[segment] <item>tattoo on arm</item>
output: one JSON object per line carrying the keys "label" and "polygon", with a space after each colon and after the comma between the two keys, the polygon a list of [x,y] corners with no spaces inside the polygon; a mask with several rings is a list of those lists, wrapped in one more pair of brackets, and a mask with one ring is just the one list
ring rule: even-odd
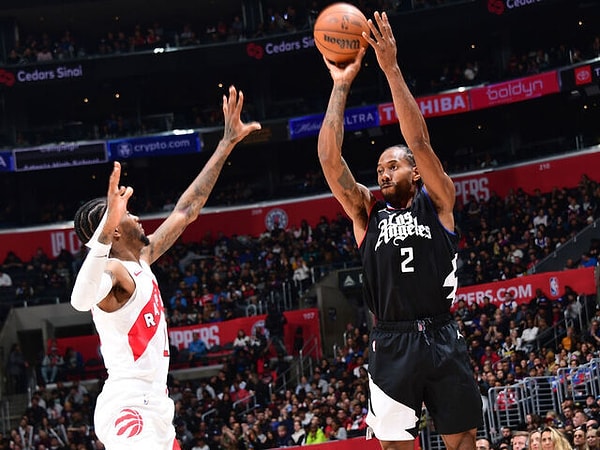
{"label": "tattoo on arm", "polygon": [[347,191],[354,189],[356,184],[353,176],[350,170],[345,161],[343,161],[343,170],[338,180],[339,183],[342,188]]}

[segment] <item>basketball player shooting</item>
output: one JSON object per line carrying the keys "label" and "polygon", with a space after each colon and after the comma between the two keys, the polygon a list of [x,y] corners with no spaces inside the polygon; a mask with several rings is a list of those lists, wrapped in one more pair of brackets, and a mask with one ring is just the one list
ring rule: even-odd
{"label": "basketball player shooting", "polygon": [[398,65],[396,41],[386,13],[375,12],[369,21],[370,35],[363,34],[375,52],[378,63],[388,82],[405,145],[396,145],[382,151],[377,164],[377,180],[383,200],[378,200],[366,186],[357,182],[342,156],[344,110],[352,83],[359,71],[366,50],[362,48],[356,59],[346,67],[339,67],[323,58],[334,83],[318,140],[318,156],[329,187],[352,221],[353,230],[362,260],[364,299],[374,316],[375,324],[371,331],[368,367],[370,399],[367,423],[384,450],[412,450],[418,431],[418,423],[424,403],[449,450],[474,450],[476,430],[482,423],[482,403],[469,362],[466,343],[450,313],[457,286],[456,271],[458,238],[453,215],[455,188],[431,146],[427,127],[418,105],[409,90]]}
{"label": "basketball player shooting", "polygon": [[169,343],[162,299],[156,279],[149,267],[174,244],[188,225],[197,218],[215,184],[227,158],[237,144],[252,132],[262,127],[258,122],[243,123],[240,117],[243,106],[243,93],[230,86],[228,97],[223,95],[224,133],[216,149],[198,175],[180,197],[171,213],[153,234],[146,236],[139,219],[128,211],[128,201],[133,194],[133,187],[120,186],[121,165],[116,161],[109,180],[107,197],[88,201],[75,213],[74,226],[79,239],[90,249],[77,276],[71,298],[72,307],[80,311],[90,311],[100,339],[102,356],[108,373],[108,377],[97,400],[94,416],[96,434],[105,447],[112,450],[128,450],[134,448],[165,450],[179,449],[173,424],[174,405],[167,391],[167,381],[169,358]]}

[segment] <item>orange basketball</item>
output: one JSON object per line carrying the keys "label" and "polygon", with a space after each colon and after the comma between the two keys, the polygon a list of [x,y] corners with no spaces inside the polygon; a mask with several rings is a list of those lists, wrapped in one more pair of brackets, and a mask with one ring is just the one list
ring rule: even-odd
{"label": "orange basketball", "polygon": [[328,60],[337,64],[345,64],[353,61],[361,47],[365,47],[369,44],[362,36],[363,31],[369,34],[370,32],[365,15],[355,6],[351,4],[341,2],[332,4],[322,10],[315,21],[313,33],[315,44],[320,53]]}

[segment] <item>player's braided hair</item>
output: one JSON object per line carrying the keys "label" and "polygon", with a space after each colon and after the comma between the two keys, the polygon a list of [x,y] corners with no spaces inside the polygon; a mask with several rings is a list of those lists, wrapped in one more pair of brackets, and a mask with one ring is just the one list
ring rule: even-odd
{"label": "player's braided hair", "polygon": [[405,155],[404,158],[405,159],[414,167],[416,166],[416,162],[412,151],[408,146],[400,144],[399,144],[395,147],[397,147],[403,150]]}
{"label": "player's braided hair", "polygon": [[107,206],[106,198],[102,197],[88,201],[84,204],[76,211],[74,219],[74,228],[77,235],[81,241],[85,244],[91,239],[103,216]]}
{"label": "player's braided hair", "polygon": [[[416,167],[416,163],[415,159],[414,154],[411,149],[407,146],[402,144],[398,144],[393,147],[396,147],[400,149],[404,152],[404,159],[408,161],[411,165],[412,167]],[[417,186],[422,187],[423,183],[423,181],[420,177],[417,181]]]}

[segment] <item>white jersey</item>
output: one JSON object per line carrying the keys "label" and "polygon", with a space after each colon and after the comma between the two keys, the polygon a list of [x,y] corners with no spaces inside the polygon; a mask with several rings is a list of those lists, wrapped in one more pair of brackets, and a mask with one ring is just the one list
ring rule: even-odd
{"label": "white jersey", "polygon": [[169,365],[169,342],[163,304],[157,281],[148,264],[143,262],[120,261],[131,275],[135,282],[136,288],[131,298],[119,310],[108,313],[96,306],[92,307],[92,315],[100,340],[100,349],[108,375],[107,383],[131,380],[145,381],[151,383],[154,387],[165,391]]}

